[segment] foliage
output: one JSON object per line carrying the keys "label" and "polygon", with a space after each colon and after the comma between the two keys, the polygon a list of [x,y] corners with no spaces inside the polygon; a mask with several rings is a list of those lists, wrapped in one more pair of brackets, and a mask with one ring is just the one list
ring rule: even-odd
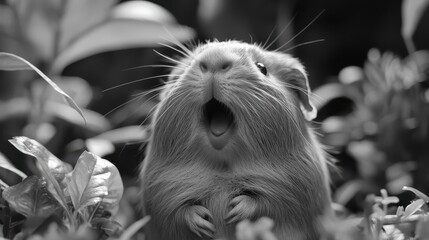
{"label": "foliage", "polygon": [[[93,91],[87,82],[81,78],[62,76],[62,71],[70,64],[98,53],[140,47],[152,47],[156,44],[174,41],[180,42],[191,39],[195,33],[189,28],[178,29],[171,15],[145,1],[130,1],[118,4],[118,0],[7,0],[5,5],[0,5],[0,56],[0,70],[9,71],[31,70],[30,75],[22,75],[13,82],[19,84],[26,93],[0,103],[0,121],[14,120],[17,115],[25,117],[25,124],[16,135],[25,135],[30,137],[15,137],[9,141],[22,153],[36,158],[34,174],[30,176],[14,167],[6,157],[0,154],[0,184],[2,192],[0,206],[4,237],[18,239],[129,239],[150,220],[149,216],[135,221],[122,234],[122,226],[111,217],[117,209],[124,190],[121,176],[115,166],[101,157],[113,152],[125,143],[146,141],[149,133],[138,125],[119,128],[104,116],[87,108],[93,97]],[[336,202],[347,206],[360,195],[366,195],[385,187],[380,196],[370,195],[364,201],[358,198],[360,210],[364,211],[363,216],[349,216],[338,219],[326,217],[324,223],[325,239],[429,239],[428,226],[428,197],[422,192],[429,192],[426,180],[429,133],[428,119],[429,115],[429,52],[416,50],[411,37],[429,0],[403,0],[402,16],[403,22],[402,34],[410,55],[405,58],[375,50],[369,52],[367,61],[363,67],[349,67],[340,73],[338,82],[327,84],[314,92],[324,99],[319,104],[320,111],[333,99],[348,99],[353,109],[320,120],[325,143],[352,157],[357,163],[357,174],[336,189],[334,196]],[[78,126],[84,134],[70,143],[80,154],[74,168],[68,163],[58,158],[43,146],[58,139],[66,138],[68,126]],[[276,240],[271,231],[273,223],[270,219],[262,218],[255,222],[244,221],[237,225],[236,234],[238,240]],[[168,31],[159,31],[161,24]],[[417,197],[409,202],[410,194]],[[80,140],[84,147],[76,147]],[[66,100],[66,106],[58,96]],[[80,153],[82,148],[90,150]]]}
{"label": "foliage", "polygon": [[[22,84],[21,89],[25,90],[23,96],[18,96],[0,104],[1,113],[0,122],[23,117],[27,119],[26,124],[20,132],[12,135],[25,135],[37,140],[44,144],[55,138],[64,137],[64,131],[72,126],[76,126],[84,130],[84,138],[94,137],[115,127],[106,117],[87,108],[93,97],[92,89],[86,81],[78,77],[60,76],[66,66],[92,55],[112,51],[143,47],[153,47],[171,41],[183,41],[191,39],[194,34],[193,29],[178,26],[172,15],[157,5],[144,1],[130,1],[118,4],[118,0],[96,0],[92,1],[72,0],[54,0],[50,1],[38,0],[8,0],[5,5],[0,5],[0,52],[0,70],[6,71],[29,70],[34,70],[39,76],[27,75],[13,75],[16,79],[13,84]],[[141,138],[145,134],[135,126],[134,131],[124,130],[122,135],[118,134],[122,129],[115,129],[116,137],[112,139],[113,133],[109,135],[110,139],[103,139],[107,149],[118,142],[122,143]],[[75,109],[86,120],[84,121],[63,104],[51,90],[54,90],[67,100],[67,104]],[[49,86],[41,82],[39,78],[43,79]],[[105,153],[110,150],[100,150]],[[94,147],[89,143],[87,147]],[[104,135],[100,135],[97,140]]]}
{"label": "foliage", "polygon": [[[58,159],[38,142],[26,137],[15,137],[9,141],[20,151],[37,159],[37,165],[40,170],[41,176],[33,175],[25,178],[22,182],[12,186],[2,186],[3,209],[16,212],[27,218],[26,223],[30,222],[36,218],[39,222],[50,226],[55,223],[55,227],[49,227],[47,233],[60,230],[66,233],[78,233],[90,227],[109,235],[119,234],[121,226],[110,218],[117,208],[123,193],[123,184],[119,172],[115,166],[108,161],[88,152],[82,153],[74,169],[68,164]],[[14,226],[18,225],[7,215],[2,215],[5,236],[13,238],[6,226]],[[34,234],[24,223],[22,234],[28,236]],[[19,170],[15,169],[9,164],[8,169],[19,174]]]}
{"label": "foliage", "polygon": [[[429,126],[427,120],[429,116],[429,52],[424,50],[416,51],[411,39],[423,10],[429,1],[422,1],[403,1],[403,24],[402,31],[404,39],[410,52],[408,56],[401,57],[389,52],[382,53],[376,49],[371,49],[368,53],[368,58],[363,67],[353,66],[344,68],[338,75],[338,81],[331,82],[319,88],[314,93],[324,100],[319,102],[319,111],[322,117],[316,120],[321,121],[321,132],[326,136],[322,139],[326,145],[335,149],[334,153],[344,164],[355,165],[357,169],[350,171],[347,178],[336,182],[337,188],[334,194],[334,200],[348,207],[353,207],[355,212],[364,209],[362,201],[367,194],[375,193],[381,188],[386,188],[389,193],[400,196],[401,201],[409,201],[411,196],[402,192],[402,187],[406,185],[415,187],[424,192],[429,191],[425,170],[428,166],[427,157],[429,153],[426,146],[429,142]],[[327,114],[327,109],[336,106],[336,112]]]}
{"label": "foliage", "polygon": [[414,192],[417,198],[406,206],[392,207],[388,205],[399,203],[399,198],[387,195],[387,190],[381,189],[381,196],[369,195],[365,201],[365,211],[363,217],[349,217],[345,219],[339,219],[327,221],[325,225],[327,233],[323,239],[345,239],[380,240],[400,240],[425,239],[429,239],[429,232],[427,231],[428,223],[428,202],[429,198],[424,194],[414,188],[404,186],[404,190]]}

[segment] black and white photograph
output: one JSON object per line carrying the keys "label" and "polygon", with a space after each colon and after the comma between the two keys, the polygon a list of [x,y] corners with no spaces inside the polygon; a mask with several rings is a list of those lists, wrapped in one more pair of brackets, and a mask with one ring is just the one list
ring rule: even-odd
{"label": "black and white photograph", "polygon": [[0,0],[0,240],[429,240],[429,0],[342,1],[338,0]]}

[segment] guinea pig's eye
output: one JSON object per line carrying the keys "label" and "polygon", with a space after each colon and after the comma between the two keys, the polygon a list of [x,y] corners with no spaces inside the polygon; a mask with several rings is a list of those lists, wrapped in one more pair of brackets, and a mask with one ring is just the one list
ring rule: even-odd
{"label": "guinea pig's eye", "polygon": [[256,66],[258,67],[262,74],[267,75],[267,70],[265,66],[263,66],[265,65],[259,62],[256,62]]}

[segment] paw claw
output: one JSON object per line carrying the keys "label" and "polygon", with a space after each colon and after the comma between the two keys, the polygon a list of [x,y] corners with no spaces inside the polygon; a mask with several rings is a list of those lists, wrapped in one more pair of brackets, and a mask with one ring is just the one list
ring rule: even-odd
{"label": "paw claw", "polygon": [[256,205],[255,200],[250,197],[251,196],[243,195],[239,195],[231,200],[229,206],[231,210],[228,213],[225,219],[228,225],[229,224],[253,217],[255,212],[256,212]]}
{"label": "paw claw", "polygon": [[210,212],[207,208],[197,205],[193,205],[195,206],[190,206],[185,216],[185,220],[190,230],[194,233],[201,238],[203,234],[204,235],[209,237],[212,238],[214,237],[215,228],[213,224],[211,222],[213,218]]}

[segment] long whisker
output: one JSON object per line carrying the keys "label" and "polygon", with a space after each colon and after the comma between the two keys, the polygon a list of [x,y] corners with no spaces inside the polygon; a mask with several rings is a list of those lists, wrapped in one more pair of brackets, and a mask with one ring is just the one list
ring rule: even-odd
{"label": "long whisker", "polygon": [[[311,44],[326,41],[323,39],[318,39],[316,40],[310,41],[298,44],[285,50],[282,51],[284,52],[288,52],[298,47]],[[285,46],[283,45],[275,50],[276,51],[282,50],[280,49]]]}
{"label": "long whisker", "polygon": [[166,68],[179,69],[184,70],[184,69],[179,67],[176,65],[168,65],[159,64],[155,65],[146,65],[140,66],[129,68],[127,68],[121,71],[127,71],[143,68],[155,68],[159,67],[160,68]]}
{"label": "long whisker", "polygon": [[168,60],[172,62],[178,64],[176,65],[180,65],[183,64],[179,61],[170,57],[166,56],[166,55],[161,53],[156,50],[153,50],[153,51],[162,57],[163,57]]}
{"label": "long whisker", "polygon": [[143,97],[144,96],[140,96],[140,97],[133,98],[129,100],[124,103],[123,103],[109,111],[105,114],[103,116],[105,117],[109,115],[113,112],[122,107],[139,99]]}
{"label": "long whisker", "polygon": [[[154,106],[149,110],[149,115],[147,119],[152,119],[155,112],[155,108],[159,107],[158,106],[158,104]],[[140,125],[140,126],[143,125],[144,122],[143,121]]]}
{"label": "long whisker", "polygon": [[[128,101],[118,106],[107,113],[106,112],[105,116],[112,113],[114,111],[115,111],[120,108],[125,106],[126,105],[136,101],[140,100],[144,97],[149,94],[149,93],[147,94],[141,94],[138,96],[134,97]],[[138,106],[143,106],[148,102],[149,102],[155,98],[160,94],[158,92],[147,99],[141,104]],[[132,115],[136,113],[139,109],[138,107],[133,110],[133,112],[129,115]]]}
{"label": "long whisker", "polygon": [[161,45],[171,49],[181,54],[186,57],[190,57],[190,55],[186,52],[183,51],[179,49],[174,47],[167,44],[162,43],[158,43]]}
{"label": "long whisker", "polygon": [[200,43],[196,41],[198,40],[193,39],[189,42],[189,44],[191,48],[189,49],[194,49],[198,46],[199,46]]}
{"label": "long whisker", "polygon": [[152,93],[155,92],[165,89],[168,86],[164,84],[160,85],[162,86],[158,86],[145,91],[143,91],[139,93],[134,94],[131,96],[136,97],[143,95],[147,95]]}
{"label": "long whisker", "polygon": [[183,44],[173,35],[168,31],[167,32],[172,38],[173,39],[169,39],[165,38],[163,39],[171,43],[180,47],[183,51],[187,53],[187,55],[191,57],[192,55],[193,57],[193,54],[191,50],[189,49]]}
{"label": "long whisker", "polygon": [[[153,106],[149,112],[150,112],[149,116],[147,117],[150,119],[152,119],[154,114],[155,114],[156,111],[154,110],[157,106],[158,108],[158,105],[154,105],[156,106]],[[174,102],[177,98],[178,99],[179,96],[172,96],[171,100],[172,99]],[[176,88],[177,88],[177,84],[176,86],[173,87]],[[179,95],[181,95],[180,93]],[[142,123],[143,125],[143,122]]]}
{"label": "long whisker", "polygon": [[[160,92],[159,92],[155,94],[144,101],[142,105],[147,103],[148,102],[152,101],[154,99],[160,95]],[[152,107],[149,111],[149,117],[151,113],[153,108],[154,108],[158,105],[156,103],[155,106]]]}
{"label": "long whisker", "polygon": [[301,34],[313,24],[324,12],[326,10],[323,10],[312,20],[301,30],[293,37],[288,41],[279,48],[281,48],[285,46],[291,42],[297,37]]}
{"label": "long whisker", "polygon": [[[190,95],[190,92],[180,92],[182,93],[179,93],[172,98],[171,100],[174,101],[185,95],[185,93],[187,93],[186,97],[187,96]],[[166,108],[163,112],[163,113],[158,116],[157,118],[160,119],[164,116],[163,115],[167,113],[174,104],[172,104]]]}
{"label": "long whisker", "polygon": [[280,37],[289,27],[293,22],[296,17],[296,15],[294,15],[290,21],[280,32],[277,36],[277,37],[273,39],[273,41],[264,49],[269,49]]}
{"label": "long whisker", "polygon": [[317,94],[316,94],[312,92],[308,92],[308,90],[291,84],[287,83],[283,83],[286,87],[294,89],[303,93],[307,95],[307,97],[308,97],[314,100],[320,102],[318,101],[323,101],[323,98]]}
{"label": "long whisker", "polygon": [[[278,104],[291,116],[295,115],[289,107],[290,106],[296,110],[294,111],[300,111],[300,110],[297,106],[293,105],[287,104],[287,102],[280,99],[279,99],[271,94],[267,91],[261,91],[263,92],[262,96],[264,97],[268,97],[272,99],[275,99]],[[290,118],[292,123],[296,129],[299,129],[299,125],[296,119],[292,117]],[[300,131],[297,132],[300,134],[305,140],[305,138],[302,132]]]}
{"label": "long whisker", "polygon": [[[316,101],[322,101],[323,99],[322,97],[312,92],[310,92],[306,89],[286,82],[281,82],[282,85],[288,88],[290,88],[299,91],[303,93],[309,97],[310,97]],[[265,83],[260,83],[268,87],[274,87],[271,84]]]}
{"label": "long whisker", "polygon": [[101,92],[105,92],[110,91],[117,88],[132,84],[148,80],[153,79],[166,77],[177,76],[179,75],[165,74],[164,75],[160,75],[148,77],[146,78],[140,79],[125,83],[112,87],[105,89]]}
{"label": "long whisker", "polygon": [[265,41],[261,46],[261,48],[266,49],[265,47],[267,43],[268,44],[269,41],[272,35],[276,29],[277,27],[277,25],[275,26],[274,27],[271,31],[269,35]]}

